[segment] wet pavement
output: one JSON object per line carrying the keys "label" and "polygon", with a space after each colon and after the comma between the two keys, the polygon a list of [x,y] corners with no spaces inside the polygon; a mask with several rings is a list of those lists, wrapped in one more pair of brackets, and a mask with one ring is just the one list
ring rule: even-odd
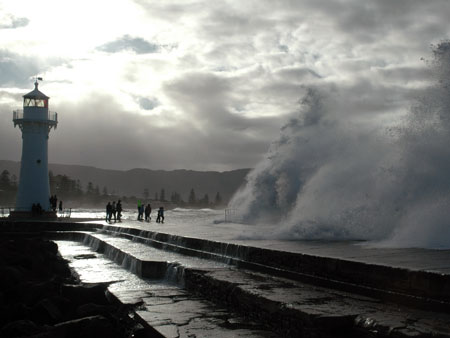
{"label": "wet pavement", "polygon": [[[84,281],[110,283],[109,289],[119,300],[136,308],[136,315],[165,337],[273,337],[277,336],[336,337],[450,337],[450,317],[448,313],[450,256],[450,250],[375,247],[369,243],[358,241],[290,241],[255,239],[255,226],[227,223],[200,223],[195,226],[169,223],[161,224],[126,220],[122,223],[110,224],[97,220],[98,230],[86,224],[86,232],[79,233],[80,229],[70,224],[59,235],[84,238],[83,243],[68,244],[78,248],[72,252],[64,249],[66,241],[59,242],[63,256],[69,259]],[[408,300],[421,295],[434,297],[433,303],[416,305],[378,297],[379,293],[365,293],[373,289],[373,285],[363,285],[364,292],[357,288],[368,281],[387,293],[411,290],[416,293],[406,295]],[[287,278],[281,272],[292,268],[293,273],[307,273],[307,280]],[[333,287],[323,283],[324,277],[336,277]],[[444,309],[436,305],[441,295],[446,302]],[[343,288],[333,288],[337,284],[345,284]],[[62,224],[55,226],[62,229]]]}
{"label": "wet pavement", "polygon": [[[125,238],[93,233],[87,234],[83,244],[66,241],[58,241],[61,253],[79,273],[83,282],[108,282],[110,290],[121,302],[135,307],[137,316],[164,337],[273,337],[282,336],[295,337],[299,336],[316,337],[450,337],[450,315],[441,312],[420,310],[387,302],[374,298],[327,288],[262,273],[251,271],[165,251],[160,252],[141,243],[132,242]],[[136,268],[137,264],[131,264],[130,258],[158,265],[162,261],[167,260],[166,272],[153,277]],[[176,266],[182,273],[176,274],[178,278],[170,278],[174,261],[180,263]]]}

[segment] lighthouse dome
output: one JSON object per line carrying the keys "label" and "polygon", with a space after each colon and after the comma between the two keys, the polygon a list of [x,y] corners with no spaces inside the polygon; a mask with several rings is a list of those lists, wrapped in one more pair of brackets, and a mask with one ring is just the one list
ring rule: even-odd
{"label": "lighthouse dome", "polygon": [[23,96],[26,99],[49,99],[49,97],[44,94],[40,91],[38,89],[38,83],[36,80],[34,90]]}

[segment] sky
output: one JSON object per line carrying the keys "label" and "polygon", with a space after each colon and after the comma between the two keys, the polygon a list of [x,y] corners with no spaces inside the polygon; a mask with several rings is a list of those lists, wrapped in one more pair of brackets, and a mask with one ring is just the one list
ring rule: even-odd
{"label": "sky", "polygon": [[50,97],[50,110],[58,112],[59,126],[49,134],[49,163],[86,165],[110,169],[128,170],[134,168],[212,170],[220,171],[253,167],[266,156],[271,143],[278,137],[281,128],[298,113],[301,100],[310,87],[315,87],[339,98],[341,111],[343,104],[352,120],[364,119],[364,123],[384,127],[397,120],[408,111],[433,76],[427,62],[431,57],[431,45],[447,40],[450,35],[450,2],[446,0],[334,0],[226,0],[220,1],[192,0],[119,0],[114,1],[0,0],[0,159],[19,161],[21,156],[21,131],[13,126],[12,111],[22,107],[22,96],[32,90],[35,76],[43,77],[39,89]]}

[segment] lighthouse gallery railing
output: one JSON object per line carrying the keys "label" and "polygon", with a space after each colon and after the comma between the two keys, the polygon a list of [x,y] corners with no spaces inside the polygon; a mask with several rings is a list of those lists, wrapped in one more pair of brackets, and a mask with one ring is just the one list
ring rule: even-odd
{"label": "lighthouse gallery railing", "polygon": [[[13,111],[13,120],[24,120],[24,113],[22,109],[18,109]],[[57,112],[50,112],[49,110],[47,118],[48,121],[57,122]]]}

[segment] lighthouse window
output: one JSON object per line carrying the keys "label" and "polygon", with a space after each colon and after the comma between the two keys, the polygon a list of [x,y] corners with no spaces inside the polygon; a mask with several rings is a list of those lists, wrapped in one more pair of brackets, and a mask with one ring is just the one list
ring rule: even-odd
{"label": "lighthouse window", "polygon": [[37,99],[25,98],[24,101],[24,107],[47,107],[47,102],[49,102],[45,99]]}

